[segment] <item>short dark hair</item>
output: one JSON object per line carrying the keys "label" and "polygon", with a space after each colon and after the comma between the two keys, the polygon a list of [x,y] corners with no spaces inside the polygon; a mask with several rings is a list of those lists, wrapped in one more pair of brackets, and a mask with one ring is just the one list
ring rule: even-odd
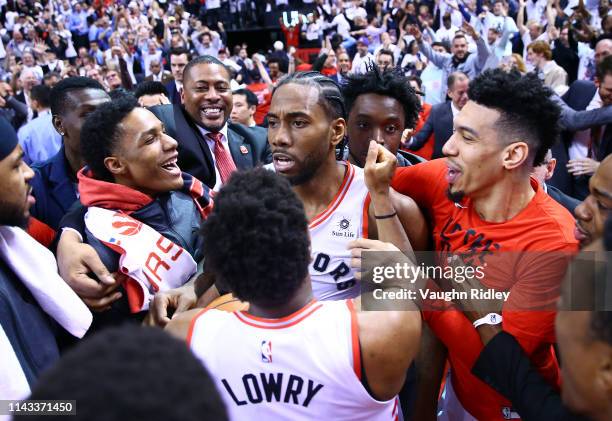
{"label": "short dark hair", "polygon": [[388,49],[383,48],[379,50],[378,54],[379,56],[385,54],[383,55],[387,55],[391,56],[392,64],[396,63],[395,62],[395,57],[392,51]]}
{"label": "short dark hair", "polygon": [[415,81],[420,90],[422,87],[422,80],[419,76],[415,75],[412,75],[407,77],[408,82],[413,81]]}
{"label": "short dark hair", "polygon": [[280,67],[281,63],[281,60],[279,58],[275,57],[271,57],[267,59],[267,62],[268,68],[270,64],[275,63],[279,65]]}
{"label": "short dark hair", "polygon": [[43,84],[32,87],[30,97],[32,100],[36,100],[42,107],[47,108],[50,106],[50,96],[51,88]]}
{"label": "short dark hair", "polygon": [[80,140],[82,157],[92,171],[95,178],[110,182],[114,182],[114,177],[108,170],[104,164],[105,158],[112,155],[116,147],[122,132],[119,126],[121,122],[134,108],[138,107],[137,100],[132,96],[125,96],[106,103],[102,104],[92,113],[86,119],[81,130],[81,136]]}
{"label": "short dark hair", "polygon": [[342,91],[347,105],[348,114],[351,111],[359,96],[366,94],[376,94],[393,98],[397,100],[404,110],[405,124],[405,128],[411,128],[415,127],[420,109],[420,103],[414,89],[410,86],[409,82],[403,74],[395,69],[388,69],[382,72],[377,66],[373,66],[365,73],[348,75],[345,82],[342,87]]}
{"label": "short dark hair", "polygon": [[163,94],[168,96],[168,92],[165,86],[161,82],[157,81],[144,81],[139,83],[136,87],[134,91],[134,95],[137,99],[145,95],[152,95]]}
{"label": "short dark hair", "polygon": [[185,67],[183,73],[183,82],[189,74],[192,68],[198,65],[205,64],[215,64],[220,66],[224,68],[228,75],[228,79],[231,78],[231,72],[229,68],[225,64],[215,57],[208,55],[204,55],[195,58],[188,63]]}
{"label": "short dark hair", "polygon": [[70,92],[80,90],[95,89],[105,91],[102,85],[96,80],[86,77],[72,77],[63,79],[54,86],[51,91],[50,107],[53,115],[63,115],[70,106],[68,97]]}
{"label": "short dark hair", "polygon": [[259,102],[257,96],[251,91],[247,89],[239,89],[235,91],[234,90],[233,95],[243,95],[246,97],[246,101],[249,107],[250,106],[257,106]]}
{"label": "short dark hair", "polygon": [[187,55],[187,59],[189,60],[191,59],[191,55],[188,49],[187,49],[183,47],[178,47],[170,49],[168,57],[171,58],[174,54],[174,56],[183,55],[183,54]]}
{"label": "short dark hair", "polygon": [[[75,420],[100,421],[129,418],[156,421],[192,421],[201,420],[204,413],[207,420],[224,421],[228,419],[225,407],[213,380],[204,366],[183,343],[161,330],[147,327],[126,326],[119,328],[111,328],[84,340],[68,352],[51,368],[42,375],[36,384],[29,399],[73,399],[77,401]],[[53,416],[45,415],[32,419],[47,420],[66,419],[60,415]]]}
{"label": "short dark hair", "polygon": [[537,166],[542,163],[548,149],[552,147],[559,137],[560,131],[559,123],[560,109],[551,99],[552,91],[542,83],[536,74],[532,73],[523,76],[516,70],[509,72],[499,69],[492,69],[484,72],[470,82],[468,95],[471,100],[483,106],[497,110],[500,114],[496,128],[501,137],[514,141],[518,138],[528,143],[532,159],[531,166]]}
{"label": "short dark hair", "polygon": [[433,42],[431,45],[432,49],[434,47],[440,47],[444,48],[446,52],[449,52],[449,49],[447,43],[439,42]]}
{"label": "short dark hair", "polygon": [[52,71],[48,73],[46,73],[43,77],[43,81],[45,81],[49,80],[54,77],[61,79],[61,75],[58,72]]}
{"label": "short dark hair", "polygon": [[599,82],[603,82],[604,78],[608,75],[612,75],[612,55],[608,56],[607,56],[602,60],[600,62],[597,66],[596,71],[596,75]]}
{"label": "short dark hair", "polygon": [[273,94],[282,86],[288,84],[294,84],[306,86],[312,86],[317,88],[319,92],[319,104],[323,106],[331,119],[342,118],[346,118],[346,114],[345,102],[340,87],[336,82],[316,71],[307,71],[305,72],[297,72],[287,76],[280,80],[273,92]]}
{"label": "short dark hair", "polygon": [[262,168],[235,173],[216,195],[214,209],[202,226],[202,235],[205,240],[203,253],[207,270],[214,274],[221,286],[228,289],[241,300],[272,307],[285,303],[295,294],[307,277],[310,258],[310,244],[308,224],[302,203],[291,188],[289,181],[273,172]]}
{"label": "short dark hair", "polygon": [[454,87],[454,85],[460,77],[465,77],[469,82],[469,77],[464,72],[458,71],[457,72],[453,72],[448,76],[447,81],[447,89],[450,90]]}

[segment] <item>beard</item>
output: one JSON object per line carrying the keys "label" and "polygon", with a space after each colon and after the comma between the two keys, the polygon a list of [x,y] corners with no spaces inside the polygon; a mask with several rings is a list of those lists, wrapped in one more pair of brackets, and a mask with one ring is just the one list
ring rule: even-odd
{"label": "beard", "polygon": [[324,157],[318,157],[314,152],[303,159],[302,171],[298,174],[294,176],[289,176],[288,180],[292,186],[295,186],[303,184],[309,181],[313,178],[324,161]]}
{"label": "beard", "polygon": [[455,203],[460,203],[463,199],[465,197],[465,193],[462,191],[452,192],[450,185],[447,191],[447,197],[452,201]]}
{"label": "beard", "polygon": [[0,200],[0,225],[13,226],[23,228],[25,229],[28,225],[29,217],[25,211],[24,206],[19,206],[13,203],[10,203]]}

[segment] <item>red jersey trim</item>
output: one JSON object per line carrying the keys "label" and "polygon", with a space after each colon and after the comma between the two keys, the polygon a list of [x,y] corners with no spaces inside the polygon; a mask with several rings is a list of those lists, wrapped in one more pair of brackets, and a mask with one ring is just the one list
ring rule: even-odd
{"label": "red jersey trim", "polygon": [[369,208],[371,201],[371,197],[369,192],[368,192],[365,199],[363,209],[362,222],[363,220],[362,227],[362,234],[363,238],[370,238],[368,237],[369,221]]}
{"label": "red jersey trim", "polygon": [[191,347],[191,343],[194,329],[196,323],[199,317],[209,310],[209,309],[205,308],[198,312],[191,321],[189,327],[186,339],[186,342],[189,347]]}
{"label": "red jersey trim", "polygon": [[255,327],[267,329],[283,329],[297,324],[312,314],[324,305],[313,299],[311,302],[304,307],[290,315],[286,316],[282,318],[274,319],[263,318],[254,316],[244,311],[233,313],[240,321],[248,325]]}
{"label": "red jersey trim", "polygon": [[309,225],[309,229],[312,229],[319,225],[327,219],[336,209],[338,207],[345,196],[354,178],[355,171],[352,165],[348,162],[346,162],[347,170],[344,177],[343,181],[338,191],[335,196],[325,210],[324,210],[313,218]]}
{"label": "red jersey trim", "polygon": [[359,329],[356,312],[354,308],[352,300],[347,300],[346,303],[350,313],[351,321],[351,337],[353,360],[353,368],[357,377],[361,382],[361,374],[362,370],[361,361],[361,356],[359,342]]}

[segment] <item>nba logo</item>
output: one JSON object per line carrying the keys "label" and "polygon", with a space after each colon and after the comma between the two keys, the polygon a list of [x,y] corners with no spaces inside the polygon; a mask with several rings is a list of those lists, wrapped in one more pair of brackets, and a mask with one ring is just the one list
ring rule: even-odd
{"label": "nba logo", "polygon": [[272,345],[271,341],[265,340],[261,342],[261,352],[262,362],[271,363],[272,361]]}

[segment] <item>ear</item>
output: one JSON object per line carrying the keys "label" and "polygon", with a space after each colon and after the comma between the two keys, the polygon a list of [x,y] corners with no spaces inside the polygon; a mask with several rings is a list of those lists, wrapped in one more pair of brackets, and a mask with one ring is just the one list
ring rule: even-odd
{"label": "ear", "polygon": [[551,158],[548,165],[547,164],[547,169],[546,180],[551,179],[554,174],[554,173],[556,166],[557,161],[556,158]]}
{"label": "ear", "polygon": [[53,114],[52,118],[52,122],[53,126],[58,133],[63,137],[66,133],[65,129],[59,116]]}
{"label": "ear", "polygon": [[120,175],[126,173],[127,169],[121,160],[117,157],[112,156],[104,158],[104,164],[107,169],[111,174],[116,175]]}
{"label": "ear", "polygon": [[346,121],[342,118],[337,118],[331,122],[330,127],[331,132],[332,130],[332,144],[335,146],[339,144],[343,139],[345,135],[346,131]]}
{"label": "ear", "polygon": [[519,141],[509,144],[504,150],[503,161],[503,167],[509,170],[515,169],[519,167],[528,159],[529,153],[529,148],[526,142]]}

